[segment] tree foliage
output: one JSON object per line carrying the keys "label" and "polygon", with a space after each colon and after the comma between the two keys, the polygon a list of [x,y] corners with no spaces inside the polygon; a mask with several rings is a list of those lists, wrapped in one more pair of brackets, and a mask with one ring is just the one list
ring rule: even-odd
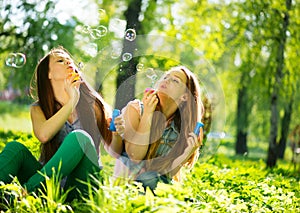
{"label": "tree foliage", "polygon": [[3,75],[4,77],[2,87],[6,87],[7,85],[11,85],[15,88],[22,90],[28,88],[35,66],[40,58],[48,51],[52,48],[59,45],[63,45],[71,51],[75,50],[74,43],[74,29],[77,22],[75,18],[70,20],[66,23],[62,23],[57,19],[54,11],[55,5],[58,2],[54,1],[37,1],[34,3],[29,3],[26,1],[12,2],[2,6],[1,10],[4,16],[0,21],[1,32],[0,42],[2,50],[1,51],[1,58],[4,59],[11,53],[22,53],[26,55],[26,64],[19,68],[3,66]]}

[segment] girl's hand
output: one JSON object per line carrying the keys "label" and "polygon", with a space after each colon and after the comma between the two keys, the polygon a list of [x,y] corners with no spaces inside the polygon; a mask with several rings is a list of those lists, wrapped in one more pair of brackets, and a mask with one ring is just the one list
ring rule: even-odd
{"label": "girl's hand", "polygon": [[158,93],[153,89],[151,90],[145,91],[143,97],[142,101],[144,105],[144,113],[153,113],[155,109],[157,104],[158,104],[158,98],[156,94]]}
{"label": "girl's hand", "polygon": [[116,117],[114,121],[115,126],[116,128],[116,132],[122,137],[123,137],[125,129],[125,120],[124,120],[122,115],[120,115]]}
{"label": "girl's hand", "polygon": [[171,169],[173,170],[174,174],[175,174],[180,170],[183,165],[187,165],[189,166],[190,162],[189,161],[191,157],[195,154],[196,154],[196,150],[202,145],[202,141],[201,137],[198,137],[194,132],[190,132],[187,139],[186,144],[187,142],[187,146],[182,154],[180,155],[173,161]]}
{"label": "girl's hand", "polygon": [[73,108],[73,110],[76,106],[79,100],[80,96],[79,87],[82,82],[78,73],[70,73],[68,77],[65,80],[65,90],[67,93],[69,97],[69,101],[71,101]]}
{"label": "girl's hand", "polygon": [[188,155],[190,156],[192,154],[202,145],[202,141],[199,140],[199,139],[195,133],[191,132],[190,134],[189,132],[189,137],[187,139],[187,147],[186,147],[184,152]]}

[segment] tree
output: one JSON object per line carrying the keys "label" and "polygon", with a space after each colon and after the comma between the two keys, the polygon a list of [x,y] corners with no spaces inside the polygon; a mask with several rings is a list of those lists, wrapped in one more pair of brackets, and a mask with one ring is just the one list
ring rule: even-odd
{"label": "tree", "polygon": [[[136,67],[138,63],[138,58],[134,57],[129,60],[122,61],[120,65],[122,71],[118,73],[117,80],[117,88],[120,88],[122,84],[122,89],[117,91],[115,104],[115,108],[122,109],[129,101],[134,99],[135,93],[135,81]],[[141,11],[141,7],[142,1],[140,0],[131,0],[125,13],[125,17],[127,22],[126,29],[129,30],[133,30],[138,36],[141,26],[141,24],[138,18]],[[129,57],[133,57],[137,45],[135,40],[126,40],[126,34],[123,42],[123,46],[122,57],[126,53]],[[133,77],[131,83],[126,83],[124,84],[122,83],[130,77]]]}
{"label": "tree", "polygon": [[249,97],[248,92],[248,87],[249,80],[248,73],[246,72],[242,72],[242,75],[240,81],[240,86],[238,90],[238,96],[237,103],[238,101],[237,108],[237,135],[235,149],[236,154],[240,154],[243,155],[248,154],[247,139],[249,120],[249,105],[252,104],[248,102]]}
{"label": "tree", "polygon": [[[147,44],[138,44],[136,40],[128,40],[125,35],[124,39],[123,44],[122,56],[129,53],[133,58],[128,61],[121,61],[119,70],[123,70],[120,72],[118,72],[117,81],[117,88],[122,88],[117,91],[115,103],[115,107],[120,109],[124,107],[129,101],[135,99],[135,88],[136,80],[135,76],[137,71],[136,67],[139,63],[140,57],[135,57],[135,53],[138,49],[139,45],[143,45],[145,49]],[[133,30],[136,34],[136,36],[140,35],[144,35],[150,32],[157,21],[155,20],[154,13],[156,6],[156,0],[147,2],[140,0],[130,0],[127,9],[124,13],[125,18],[127,23],[126,30]],[[123,83],[129,78],[130,78],[130,82]],[[144,3],[146,9],[142,9]]]}
{"label": "tree", "polygon": [[281,136],[278,143],[276,153],[277,151],[277,157],[281,159],[283,159],[287,143],[287,139],[288,137],[290,124],[293,108],[294,100],[294,96],[291,96],[289,101],[288,102],[284,107],[284,114],[282,119],[281,120]]}
{"label": "tree", "polygon": [[26,64],[20,68],[9,67],[5,67],[6,73],[6,80],[5,85],[10,84],[15,88],[19,88],[22,91],[28,87],[36,64],[41,57],[54,46],[62,45],[72,52],[80,52],[75,50],[74,27],[79,22],[75,19],[70,20],[63,24],[57,19],[54,10],[56,1],[49,1],[46,3],[41,2],[35,3],[28,3],[25,1],[21,1],[16,4],[8,4],[3,6],[5,17],[0,20],[0,26],[3,30],[0,39],[1,48],[4,47],[2,54],[5,55],[18,52],[26,54]]}
{"label": "tree", "polygon": [[271,96],[271,121],[270,119],[271,125],[270,133],[269,146],[267,160],[267,167],[273,168],[276,164],[277,158],[277,141],[279,113],[278,109],[279,93],[282,82],[282,78],[284,77],[284,53],[286,44],[287,36],[287,32],[289,24],[289,11],[291,8],[291,0],[286,0],[285,4],[286,8],[283,12],[279,11],[276,11],[278,15],[283,14],[281,26],[279,29],[279,33],[277,39],[276,64],[275,81],[273,85]]}

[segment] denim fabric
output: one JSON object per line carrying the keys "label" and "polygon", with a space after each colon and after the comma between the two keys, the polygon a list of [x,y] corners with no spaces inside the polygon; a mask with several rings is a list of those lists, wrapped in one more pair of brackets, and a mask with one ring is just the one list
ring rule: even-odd
{"label": "denim fabric", "polygon": [[169,178],[165,175],[161,175],[157,172],[153,171],[148,171],[150,172],[145,172],[139,175],[136,179],[137,182],[141,182],[144,188],[146,189],[148,187],[153,191],[157,186],[158,182],[162,182],[167,184],[171,183],[171,179]]}
{"label": "denim fabric", "polygon": [[178,136],[179,136],[179,132],[177,130],[175,126],[174,121],[172,121],[170,126],[165,129],[161,138],[161,142],[158,147],[156,152],[155,157],[164,156],[168,154],[174,145],[177,140]]}
{"label": "denim fabric", "polygon": [[139,173],[139,172],[143,167],[144,165],[144,161],[142,161],[139,163],[135,163],[129,158],[128,154],[124,151],[123,151],[120,156],[119,158],[122,162],[125,165],[129,168],[131,175],[135,175]]}

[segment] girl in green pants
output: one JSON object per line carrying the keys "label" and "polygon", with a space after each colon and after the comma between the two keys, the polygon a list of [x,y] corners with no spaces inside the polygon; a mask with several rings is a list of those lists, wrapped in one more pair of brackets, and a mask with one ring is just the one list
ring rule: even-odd
{"label": "girl in green pants", "polygon": [[119,142],[123,139],[119,136],[123,133],[124,126],[121,117],[116,118],[115,123],[117,131],[114,135],[108,129],[108,122],[110,109],[101,96],[86,83],[78,71],[68,51],[61,47],[53,49],[38,62],[31,85],[31,94],[37,101],[31,106],[30,111],[33,130],[34,133],[41,143],[41,155],[37,161],[27,148],[23,145],[16,141],[8,143],[0,155],[0,182],[9,183],[12,179],[12,177],[17,176],[20,182],[28,192],[32,192],[44,182],[45,175],[51,177],[54,168],[56,172],[61,162],[60,174],[64,177],[64,183],[60,184],[66,188],[73,187],[75,188],[70,194],[70,197],[75,197],[77,192],[76,187],[80,191],[84,191],[86,187],[81,181],[87,181],[90,174],[98,174],[101,169],[101,163],[99,160],[99,146],[100,142],[104,143],[104,146],[115,153],[120,153]]}
{"label": "girl in green pants", "polygon": [[[63,177],[67,176],[65,183],[65,188],[76,186],[76,189],[70,192],[69,198],[76,198],[77,190],[82,191],[86,190],[86,185],[77,181],[80,180],[87,181],[89,174],[93,174],[94,176],[99,175],[100,168],[98,164],[98,156],[91,138],[84,130],[75,130],[66,136],[61,146],[50,160],[43,166],[31,153],[23,144],[15,141],[8,143],[0,155],[0,178],[3,182],[8,183],[11,181],[13,176],[17,176],[20,183],[24,185],[25,189],[30,192],[39,187],[44,180],[45,175],[51,176],[53,167],[57,173],[59,164],[61,163],[59,172]],[[40,172],[36,171],[40,170]]]}

